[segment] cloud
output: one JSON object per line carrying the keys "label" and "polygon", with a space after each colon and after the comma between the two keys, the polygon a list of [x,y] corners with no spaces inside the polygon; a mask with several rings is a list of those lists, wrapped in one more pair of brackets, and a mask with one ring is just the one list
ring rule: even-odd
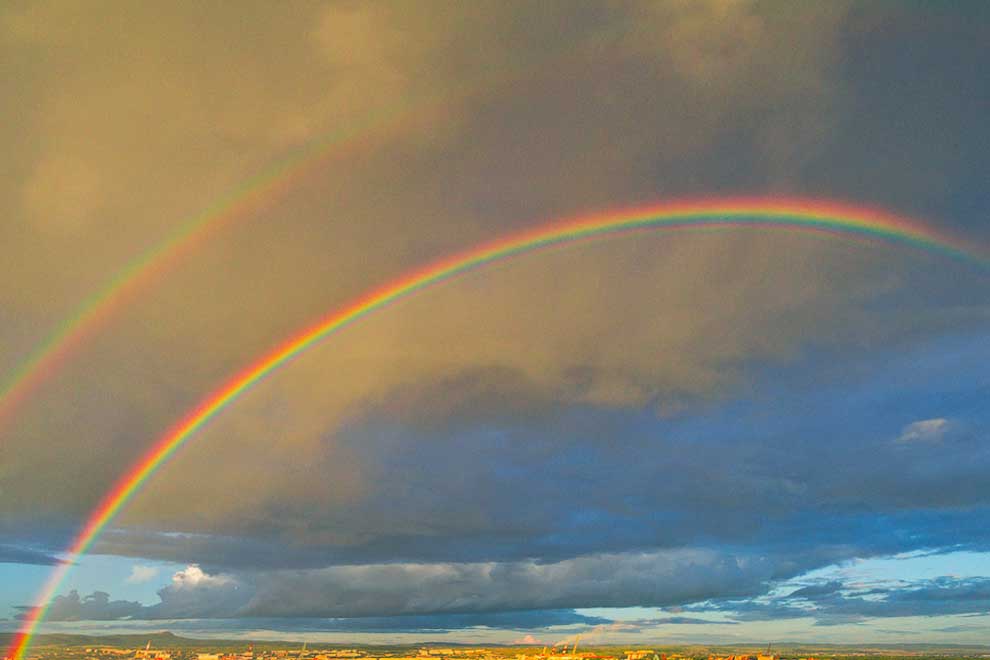
{"label": "cloud", "polygon": [[[600,617],[589,616],[570,610],[555,610],[543,611],[532,611],[465,614],[408,615],[402,616],[319,619],[313,624],[316,630],[334,630],[360,632],[434,632],[485,628],[497,630],[510,630],[545,629],[559,626],[596,625],[608,620]],[[281,619],[274,625],[282,626],[286,620]]]}
{"label": "cloud", "polygon": [[[500,612],[465,614],[406,615],[402,616],[337,618],[317,618],[297,617],[289,618],[239,617],[235,619],[219,618],[211,620],[221,629],[256,628],[272,628],[289,631],[301,631],[368,633],[385,632],[434,633],[472,629],[512,630],[545,629],[560,626],[587,625],[599,625],[609,620],[580,614],[572,610]],[[142,621],[168,621],[171,626],[175,621],[196,622],[209,627],[210,619],[182,616],[174,617],[163,608],[153,609],[122,601],[110,601],[105,593],[97,592],[79,600],[77,592],[71,592],[69,596],[61,597],[58,610],[50,610],[45,619],[50,622],[101,621],[126,621],[133,624]],[[20,608],[19,618],[24,618],[29,608]]]}
{"label": "cloud", "polygon": [[826,582],[815,584],[800,588],[790,593],[787,597],[788,599],[801,598],[810,600],[814,600],[834,594],[842,589],[844,585],[839,581],[835,580],[831,580]]}
{"label": "cloud", "polygon": [[[53,598],[47,611],[46,618],[53,621],[108,620],[127,618],[133,617],[141,612],[142,608],[140,602],[119,600],[111,601],[108,592],[96,591],[82,599],[76,590],[72,590],[66,595],[60,595]],[[17,618],[24,618],[28,615],[31,608],[23,607],[22,612]]]}
{"label": "cloud", "polygon": [[0,545],[0,563],[12,563],[42,565],[55,565],[59,563],[59,558],[45,552],[29,548]]}
{"label": "cloud", "polygon": [[896,442],[905,444],[912,443],[936,443],[940,442],[951,427],[949,420],[942,418],[934,418],[914,422],[906,426],[898,437]]}
{"label": "cloud", "polygon": [[224,575],[211,575],[204,572],[199,565],[193,564],[173,574],[171,589],[178,591],[185,590],[194,590],[200,588],[220,588],[230,586],[234,581],[230,576]]}
{"label": "cloud", "polygon": [[[5,261],[0,282],[31,282],[8,292],[21,321],[2,328],[0,365],[15,362],[48,325],[126,263],[272,161],[321,137],[359,135],[367,141],[323,162],[311,181],[225,232],[144,293],[44,394],[60,404],[26,410],[14,438],[18,459],[3,478],[33,512],[83,514],[146,443],[224,376],[312,317],[425,261],[550,217],[679,194],[745,187],[740,168],[714,173],[725,159],[725,125],[749,117],[743,131],[770,135],[784,124],[765,111],[789,107],[809,134],[821,135],[837,108],[823,101],[839,85],[828,63],[846,8],[814,9],[814,30],[803,15],[777,16],[754,3],[628,4],[570,3],[538,12],[526,3],[491,2],[471,9],[449,2],[427,22],[415,2],[376,6],[340,2],[279,13],[253,7],[231,22],[223,11],[178,4],[165,15],[151,7],[118,8],[115,28],[58,3],[6,9],[3,38],[21,50],[48,52],[52,66],[13,80],[23,98],[40,85],[28,125],[37,137],[8,152],[20,191],[4,214],[19,218],[9,249],[46,258]],[[626,242],[521,263],[486,284],[463,282],[374,325],[321,359],[313,354],[276,396],[284,403],[240,407],[237,435],[252,466],[286,463],[263,449],[275,424],[295,456],[322,456],[329,433],[362,408],[416,382],[428,387],[479,373],[509,374],[519,399],[534,394],[546,407],[562,400],[604,405],[670,405],[709,397],[738,381],[737,367],[748,360],[784,358],[827,317],[837,322],[878,289],[871,279],[837,266],[874,269],[850,251],[796,236],[744,236]],[[202,460],[181,467],[184,482],[210,483],[217,492],[208,520],[265,507],[284,496],[285,482],[261,476],[250,494],[221,497],[234,489],[234,474]],[[768,178],[788,176],[787,164],[815,150],[810,144],[779,153]],[[360,476],[342,468],[331,475],[340,498],[361,488]],[[73,493],[53,496],[39,485],[54,479],[74,484]],[[74,460],[48,461],[40,438]],[[825,263],[836,263],[834,282],[820,279]],[[606,95],[597,92],[606,81],[624,81]],[[698,172],[711,172],[712,184],[698,187]],[[749,136],[730,153],[750,152]],[[172,527],[170,521],[152,516],[151,526]],[[248,52],[220,44],[253,43]],[[93,448],[91,465],[80,446]]]}
{"label": "cloud", "polygon": [[[904,415],[932,405],[930,392],[959,381],[978,383],[981,352],[968,343],[957,347],[951,360],[941,347],[899,356],[878,352],[875,367],[860,363],[859,370],[875,374],[857,384],[828,375],[814,364],[774,374],[778,381],[749,400],[710,406],[703,415],[659,421],[648,409],[637,413],[572,406],[553,415],[514,416],[515,401],[507,401],[505,415],[493,413],[481,423],[471,419],[431,425],[417,423],[418,400],[394,416],[373,414],[334,436],[334,453],[322,465],[333,471],[333,457],[344,456],[364,474],[366,493],[340,502],[328,484],[285,493],[277,519],[255,512],[265,526],[244,527],[237,517],[211,523],[215,533],[159,534],[118,530],[102,538],[99,551],[247,569],[301,568],[396,561],[423,562],[513,561],[535,556],[550,560],[638,548],[695,546],[753,548],[810,569],[803,558],[824,564],[849,558],[953,546],[987,547],[988,537],[979,518],[990,504],[990,493],[982,476],[990,461],[978,430],[986,424],[977,387],[953,404],[953,415],[966,421],[950,452],[922,444],[907,451],[889,441],[902,429]],[[461,381],[432,391],[429,400],[471,400],[468,385]],[[169,487],[146,504],[170,510]],[[926,365],[928,350],[940,354],[945,365]],[[927,382],[911,380],[920,363],[926,367]],[[808,369],[821,375],[812,386],[801,381]],[[841,406],[843,418],[826,415]],[[209,485],[186,484],[203,492]]]}
{"label": "cloud", "polygon": [[150,581],[158,575],[159,569],[153,566],[138,565],[134,565],[131,570],[130,574],[126,580],[129,583],[138,584]]}
{"label": "cloud", "polygon": [[[196,618],[206,612],[219,611],[240,597],[240,584],[230,576],[219,574],[213,575],[205,573],[198,565],[191,565],[173,574],[171,583],[159,590],[158,594],[161,602],[152,606],[145,606],[136,601],[111,600],[108,593],[99,590],[82,598],[75,589],[66,595],[60,595],[53,598],[45,620],[58,621],[140,619]],[[19,618],[24,618],[31,608],[22,605]],[[141,575],[144,581],[154,577]]]}
{"label": "cloud", "polygon": [[195,565],[174,573],[171,583],[159,590],[160,603],[148,606],[111,600],[102,591],[82,600],[75,592],[61,599],[50,620],[66,620],[128,617],[138,619],[213,618],[366,618],[454,615],[449,621],[460,621],[460,626],[481,625],[515,628],[602,622],[596,618],[576,615],[568,611],[591,604],[616,607],[645,603],[660,605],[701,600],[722,593],[759,593],[772,568],[755,558],[727,559],[711,552],[679,550],[662,553],[636,553],[579,558],[552,563],[524,562],[469,564],[390,564],[347,566],[307,570],[258,572],[233,576],[207,573]]}
{"label": "cloud", "polygon": [[[810,389],[789,380],[806,372],[781,373],[778,388],[758,395],[789,414],[768,415],[761,404],[712,407],[705,416],[659,420],[647,410],[639,415],[574,408],[566,415],[529,419],[525,425],[506,424],[496,417],[479,429],[473,422],[417,430],[372,422],[353,427],[340,439],[348,453],[370,464],[387,457],[369,477],[375,485],[373,494],[322,520],[305,508],[295,513],[283,502],[286,535],[260,533],[253,538],[200,534],[189,535],[112,532],[102,539],[99,552],[152,554],[179,561],[197,556],[240,583],[198,616],[343,617],[438,613],[461,607],[493,611],[643,604],[683,605],[732,593],[748,598],[764,593],[774,582],[851,558],[888,555],[919,548],[990,547],[985,524],[987,455],[980,434],[959,435],[957,455],[921,444],[910,456],[888,441],[901,427],[904,412],[945,403],[944,397],[926,405],[930,385],[969,379],[960,363],[979,371],[971,345],[962,345],[952,359],[940,348],[941,367],[927,364],[923,355],[874,356],[886,387],[868,379],[852,388],[846,379],[831,380],[822,370]],[[811,617],[815,604],[843,595],[839,582],[807,584],[773,605],[738,609],[740,621]],[[824,420],[807,412],[842,407],[844,415]],[[978,391],[960,405],[971,412],[983,410]],[[909,378],[923,364],[924,386]],[[874,511],[863,512],[862,502],[871,501]]]}
{"label": "cloud", "polygon": [[[442,427],[396,425],[373,419],[350,428],[339,440],[349,455],[382,463],[367,475],[375,485],[372,495],[321,515],[283,503],[285,531],[214,535],[111,531],[102,540],[97,551],[203,562],[178,571],[155,603],[134,616],[144,618],[351,618],[446,615],[633,605],[679,606],[737,596],[720,608],[735,620],[808,619],[831,625],[870,618],[860,601],[887,595],[851,590],[836,580],[806,584],[783,599],[751,602],[782,580],[855,557],[882,556],[921,548],[990,548],[986,527],[988,458],[980,434],[959,434],[957,455],[923,444],[908,453],[888,440],[901,428],[904,412],[947,403],[943,396],[927,403],[931,385],[969,380],[967,368],[980,371],[971,344],[938,350],[941,367],[925,363],[928,353],[873,356],[886,386],[867,379],[853,386],[820,370],[812,387],[797,386],[806,371],[780,372],[776,390],[763,391],[753,403],[711,407],[705,416],[660,420],[648,410],[637,415],[579,407],[554,417],[535,415],[520,425],[495,416],[482,427],[466,421]],[[954,417],[968,409],[967,429],[980,428],[984,408],[978,391],[952,404]],[[839,407],[845,414],[824,419],[807,413]],[[787,414],[767,415],[763,400]],[[910,381],[921,364],[925,379]],[[916,605],[899,611],[925,611]]]}
{"label": "cloud", "polygon": [[775,599],[725,601],[693,606],[694,611],[717,611],[729,613],[736,618],[747,621],[778,620],[784,618],[814,618],[817,626],[829,626],[863,622],[873,618],[961,615],[982,615],[990,613],[990,577],[959,578],[943,576],[936,578],[912,581],[904,586],[876,587],[866,589],[829,582],[826,589],[817,590],[810,595],[811,605],[795,604],[794,599],[808,598],[809,594],[798,596],[797,592]]}
{"label": "cloud", "polygon": [[673,617],[662,617],[654,619],[646,619],[641,622],[644,625],[737,625],[739,622],[731,621],[716,621],[692,617],[675,616]]}
{"label": "cloud", "polygon": [[665,605],[704,599],[709,592],[733,591],[747,593],[759,592],[771,569],[763,562],[750,558],[728,558],[706,551],[675,550],[666,552],[636,553],[583,557],[551,563],[523,562],[500,563],[354,566],[295,572],[278,572],[259,578],[257,591],[242,612],[254,616],[358,616],[372,613],[387,614],[502,611],[524,609],[567,609],[591,606],[618,607],[637,604]]}
{"label": "cloud", "polygon": [[158,590],[160,603],[143,608],[136,618],[160,619],[187,618],[207,618],[219,613],[232,613],[244,601],[246,590],[240,581],[230,575],[205,573],[198,565],[193,564],[173,574],[171,583]]}
{"label": "cloud", "polygon": [[946,626],[934,629],[938,632],[958,633],[961,632],[982,632],[985,630],[985,626],[981,625],[963,624],[958,625]]}
{"label": "cloud", "polygon": [[905,588],[888,590],[885,598],[878,600],[870,600],[849,598],[835,607],[845,612],[867,616],[897,616],[918,615],[931,616],[947,614],[990,614],[990,577],[958,578],[944,576],[927,580],[919,581]]}

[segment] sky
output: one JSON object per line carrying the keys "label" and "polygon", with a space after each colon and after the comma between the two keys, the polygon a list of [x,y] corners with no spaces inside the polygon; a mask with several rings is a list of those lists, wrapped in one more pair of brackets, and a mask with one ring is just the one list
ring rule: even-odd
{"label": "sky", "polygon": [[[69,632],[170,630],[187,635],[340,641],[551,642],[582,636],[587,643],[791,641],[990,644],[990,299],[990,268],[915,248],[779,229],[734,228],[715,231],[641,232],[535,252],[469,272],[396,303],[318,344],[229,405],[156,472],[67,573],[39,630]],[[7,383],[56,329],[133,264],[196,225],[211,228],[148,271],[0,419],[0,630],[17,630],[71,540],[117,479],[204,396],[313,320],[425,263],[553,220],[680,199],[797,196],[882,208],[990,256],[990,5],[981,2],[521,1],[142,3],[12,1],[0,6],[0,68],[4,99],[0,129],[0,381]]]}

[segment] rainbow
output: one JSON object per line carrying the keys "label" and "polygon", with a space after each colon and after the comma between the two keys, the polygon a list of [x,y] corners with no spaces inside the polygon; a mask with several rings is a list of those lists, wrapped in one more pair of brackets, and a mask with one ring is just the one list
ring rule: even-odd
{"label": "rainbow", "polygon": [[[104,287],[87,298],[67,317],[58,324],[0,383],[0,432],[19,407],[114,314],[191,252],[220,230],[266,207],[290,190],[332,157],[340,158],[375,138],[380,142],[429,117],[443,117],[452,106],[471,98],[492,94],[526,75],[532,75],[531,67],[520,67],[480,81],[474,80],[465,87],[422,99],[411,108],[400,109],[390,108],[368,117],[348,129],[335,131],[290,152],[238,186],[217,202],[181,223],[175,231],[127,263]],[[537,72],[556,70],[553,66],[579,54],[580,50],[567,49],[547,56]]]}
{"label": "rainbow", "polygon": [[244,182],[221,200],[181,223],[177,230],[130,261],[100,290],[84,300],[73,313],[58,324],[0,384],[0,428],[4,425],[18,408],[72,355],[110,318],[144,289],[217,232],[273,202],[329,158],[332,147],[357,145],[362,134],[353,135],[349,133],[331,135],[293,152]]}
{"label": "rainbow", "polygon": [[907,219],[874,208],[801,198],[731,198],[690,200],[622,210],[550,223],[461,252],[407,273],[333,311],[313,325],[297,333],[248,366],[206,397],[167,431],[100,501],[47,581],[33,609],[29,612],[9,654],[12,660],[21,660],[49,605],[71,565],[92,546],[98,536],[149,478],[205,424],[269,375],[322,340],[398,300],[488,264],[546,248],[640,230],[661,230],[748,227],[804,231],[884,242],[923,250],[990,268],[990,258],[959,241]]}
{"label": "rainbow", "polygon": [[[394,110],[369,118],[349,130],[334,132],[292,151],[242,183],[218,201],[185,221],[172,233],[131,260],[100,290],[88,297],[38,344],[0,384],[0,430],[18,408],[72,355],[108,320],[141,292],[219,231],[269,206],[329,160],[346,156],[373,138],[383,139],[400,130],[427,112],[442,110],[468,92],[463,92],[460,96],[445,97],[419,107],[420,112],[400,113],[397,121]],[[371,132],[375,126],[386,130]]]}

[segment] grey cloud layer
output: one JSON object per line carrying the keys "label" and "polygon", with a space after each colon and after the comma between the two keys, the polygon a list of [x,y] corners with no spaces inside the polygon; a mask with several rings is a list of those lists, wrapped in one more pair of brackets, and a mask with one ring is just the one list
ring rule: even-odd
{"label": "grey cloud layer", "polygon": [[[312,625],[330,630],[439,630],[482,626],[512,629],[523,629],[576,624],[593,625],[609,621],[574,613],[572,608],[590,602],[605,606],[678,604],[705,601],[684,608],[686,612],[727,613],[732,619],[716,621],[689,616],[665,616],[621,623],[629,630],[668,625],[736,625],[740,622],[804,618],[816,619],[817,625],[841,625],[879,617],[982,615],[990,613],[990,579],[944,577],[867,590],[832,582],[804,588],[777,599],[704,598],[713,584],[722,595],[734,590],[755,595],[767,582],[766,562],[736,560],[731,568],[709,552],[680,552],[663,554],[602,556],[539,566],[532,564],[472,565],[391,565],[256,575],[251,586],[234,580],[185,588],[170,585],[159,591],[161,602],[151,607],[128,601],[112,601],[107,593],[96,592],[82,599],[76,591],[56,598],[48,616],[49,621],[200,619],[296,619],[299,626]],[[516,611],[522,604],[532,609]]]}
{"label": "grey cloud layer", "polygon": [[75,592],[57,599],[49,616],[51,620],[135,618],[149,619],[263,617],[357,617],[484,613],[520,610],[566,610],[593,604],[602,606],[667,605],[698,601],[720,594],[749,594],[761,591],[773,568],[759,558],[727,557],[708,550],[673,550],[662,552],[590,556],[550,563],[537,562],[430,564],[377,564],[298,571],[269,571],[234,577],[227,575],[205,576],[192,583],[177,579],[159,591],[160,603],[150,606],[112,600],[102,591],[82,599]]}
{"label": "grey cloud layer", "polygon": [[742,621],[778,620],[784,618],[815,618],[818,625],[840,625],[880,617],[967,615],[981,615],[990,613],[990,577],[958,578],[944,576],[937,578],[917,581],[899,586],[864,589],[833,582],[803,588],[782,598],[766,601],[723,601],[689,607],[690,611],[723,611]]}

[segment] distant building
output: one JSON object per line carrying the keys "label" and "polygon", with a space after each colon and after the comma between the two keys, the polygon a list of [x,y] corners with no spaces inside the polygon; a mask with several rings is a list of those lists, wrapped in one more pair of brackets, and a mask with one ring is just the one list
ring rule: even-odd
{"label": "distant building", "polygon": [[632,650],[626,651],[626,656],[627,660],[645,660],[656,655],[655,651],[650,649],[638,649],[636,650]]}

